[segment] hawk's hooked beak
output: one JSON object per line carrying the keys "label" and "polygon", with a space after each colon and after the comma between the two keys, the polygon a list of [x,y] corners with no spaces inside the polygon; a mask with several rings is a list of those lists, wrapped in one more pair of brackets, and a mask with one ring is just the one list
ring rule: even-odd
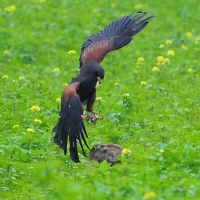
{"label": "hawk's hooked beak", "polygon": [[97,77],[97,79],[100,85],[102,83],[102,79],[99,77]]}

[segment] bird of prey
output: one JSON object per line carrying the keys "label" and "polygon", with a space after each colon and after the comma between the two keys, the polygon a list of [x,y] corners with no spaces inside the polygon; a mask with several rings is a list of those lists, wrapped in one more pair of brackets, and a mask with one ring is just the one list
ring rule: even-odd
{"label": "bird of prey", "polygon": [[[88,149],[90,149],[86,141],[86,137],[88,137],[87,132],[85,128],[83,120],[86,119],[93,119],[94,124],[99,117],[95,113],[94,108],[94,104],[96,96],[96,86],[97,82],[101,83],[104,78],[104,70],[100,64],[101,62],[108,53],[112,51],[117,50],[125,46],[131,42],[133,36],[142,30],[149,22],[154,16],[150,16],[145,12],[137,12],[123,17],[112,22],[101,31],[97,34],[93,34],[83,43],[79,60],[80,60],[80,71],[78,75],[72,79],[70,85],[65,88],[62,94],[61,102],[61,106],[60,117],[57,124],[53,129],[53,132],[55,132],[54,142],[64,150],[64,154],[68,153],[67,152],[67,147],[68,141],[70,146],[69,150],[71,159],[76,163],[80,162],[78,154],[77,145],[79,143],[83,153],[86,156],[83,146],[84,143]],[[86,110],[93,114],[90,116],[83,116],[83,107],[86,106]]]}

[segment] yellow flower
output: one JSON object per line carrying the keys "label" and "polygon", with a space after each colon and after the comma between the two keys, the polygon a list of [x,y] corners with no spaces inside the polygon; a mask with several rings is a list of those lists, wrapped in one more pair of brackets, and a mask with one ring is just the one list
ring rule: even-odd
{"label": "yellow flower", "polygon": [[163,49],[165,45],[164,44],[160,44],[159,46],[160,50],[162,47]]}
{"label": "yellow flower", "polygon": [[43,122],[39,119],[34,119],[34,122],[38,123],[42,123]]}
{"label": "yellow flower", "polygon": [[192,68],[188,68],[187,72],[188,71],[189,72],[193,72],[193,69]]}
{"label": "yellow flower", "polygon": [[11,53],[10,52],[9,50],[4,50],[3,55],[7,55]]}
{"label": "yellow flower", "polygon": [[155,66],[152,68],[152,71],[159,71],[159,68]]}
{"label": "yellow flower", "polygon": [[132,151],[130,149],[124,148],[123,147],[122,154],[130,154]]}
{"label": "yellow flower", "polygon": [[59,68],[55,68],[54,67],[53,72],[60,72],[60,69]]}
{"label": "yellow flower", "polygon": [[169,62],[170,61],[169,58],[165,58],[164,56],[158,56],[157,59],[157,65],[164,65],[164,64]]}
{"label": "yellow flower", "polygon": [[75,52],[77,51],[72,50],[68,51],[69,56],[70,55],[73,55],[77,53]]}
{"label": "yellow flower", "polygon": [[187,38],[191,38],[193,36],[192,32],[187,32],[186,35]]}
{"label": "yellow flower", "polygon": [[28,133],[29,132],[33,132],[35,130],[32,128],[27,128]]}
{"label": "yellow flower", "polygon": [[142,4],[136,4],[134,7],[135,10],[138,10],[144,7],[143,6]]}
{"label": "yellow flower", "polygon": [[164,63],[169,63],[170,59],[168,58],[164,58]]}
{"label": "yellow flower", "polygon": [[29,109],[32,111],[40,111],[40,107],[38,106],[33,106]]}
{"label": "yellow flower", "polygon": [[162,149],[160,149],[160,153],[163,153],[165,151]]}
{"label": "yellow flower", "polygon": [[61,102],[61,98],[60,97],[56,99],[56,102]]}
{"label": "yellow flower", "polygon": [[147,191],[146,193],[145,191],[144,198],[145,200],[154,198],[156,195],[154,191]]}
{"label": "yellow flower", "polygon": [[101,101],[102,99],[102,97],[98,97],[97,96],[96,101]]}
{"label": "yellow flower", "polygon": [[144,61],[144,58],[143,57],[139,57],[137,61],[137,65],[138,64]]}
{"label": "yellow flower", "polygon": [[20,126],[20,125],[17,124],[12,127],[12,128],[16,128]]}
{"label": "yellow flower", "polygon": [[147,85],[147,82],[145,81],[141,81],[141,85]]}
{"label": "yellow flower", "polygon": [[4,8],[4,11],[7,12],[12,12],[16,10],[16,6],[15,5],[11,5],[9,6]]}
{"label": "yellow flower", "polygon": [[7,79],[9,77],[7,75],[3,75],[2,78],[3,79]]}
{"label": "yellow flower", "polygon": [[165,44],[168,45],[168,44],[172,44],[172,40],[171,39],[167,39],[169,40],[166,40]]}
{"label": "yellow flower", "polygon": [[126,93],[121,96],[129,97],[131,95],[128,93]]}
{"label": "yellow flower", "polygon": [[66,83],[65,82],[65,86],[68,86],[70,84]]}
{"label": "yellow flower", "polygon": [[162,64],[164,61],[164,57],[162,56],[158,56],[157,58],[157,62],[158,64]]}
{"label": "yellow flower", "polygon": [[175,54],[176,53],[172,50],[168,50],[167,55],[170,56],[174,56]]}

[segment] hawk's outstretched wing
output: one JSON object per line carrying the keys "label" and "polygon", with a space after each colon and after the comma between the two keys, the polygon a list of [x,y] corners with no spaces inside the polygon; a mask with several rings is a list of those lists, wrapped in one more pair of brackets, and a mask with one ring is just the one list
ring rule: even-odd
{"label": "hawk's outstretched wing", "polygon": [[88,40],[84,42],[81,49],[80,62],[80,68],[86,62],[90,61],[94,61],[99,63],[103,60],[107,53],[111,51],[119,49],[131,42],[133,36],[139,32],[148,24],[150,19],[154,17],[155,16],[152,16],[146,17],[147,13],[143,13],[139,12],[137,13],[133,13],[130,15],[124,16],[123,18],[119,19],[116,20],[111,23],[100,32],[96,34],[91,35]]}

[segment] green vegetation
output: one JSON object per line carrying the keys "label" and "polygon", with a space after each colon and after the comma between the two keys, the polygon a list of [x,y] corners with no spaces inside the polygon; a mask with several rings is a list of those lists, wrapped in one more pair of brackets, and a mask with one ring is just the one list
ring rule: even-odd
{"label": "green vegetation", "polygon": [[[125,199],[129,200],[154,199],[162,200],[171,199],[200,199],[200,192],[200,101],[200,34],[199,30],[200,20],[200,8],[198,0],[184,1],[180,0],[172,1],[134,0],[136,1],[109,1],[47,0],[2,0],[0,11],[0,89],[1,93],[0,110],[0,199],[65,199],[69,200],[106,199]],[[97,88],[99,97],[94,107],[99,115],[105,117],[107,121],[98,121],[96,126],[85,123],[89,134],[88,143],[90,147],[99,143],[115,143],[131,150],[131,154],[119,158],[123,163],[110,167],[106,162],[101,164],[91,162],[80,154],[81,164],[74,164],[53,142],[53,136],[52,129],[57,121],[60,108],[59,99],[64,88],[79,71],[79,56],[81,45],[92,33],[96,33],[113,20],[131,12],[139,10],[146,11],[156,16],[142,32],[135,36],[133,41],[123,49],[110,53],[102,63],[106,73],[105,81]],[[72,54],[67,53],[72,50]]]}

